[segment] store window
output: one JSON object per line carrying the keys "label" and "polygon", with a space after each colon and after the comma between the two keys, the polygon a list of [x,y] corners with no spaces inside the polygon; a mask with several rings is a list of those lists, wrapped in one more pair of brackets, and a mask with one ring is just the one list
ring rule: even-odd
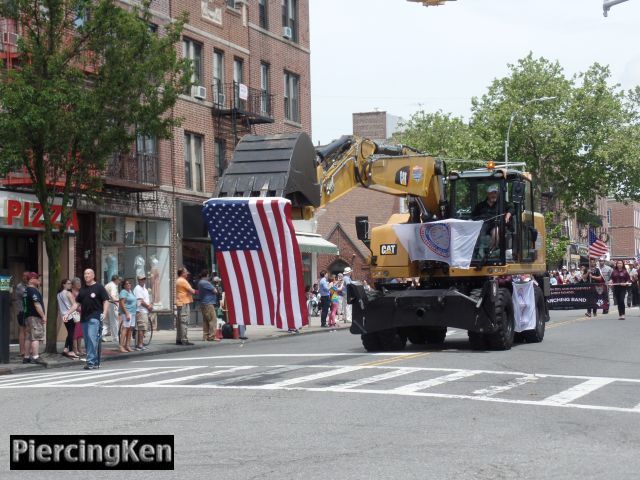
{"label": "store window", "polygon": [[144,274],[147,278],[146,286],[150,292],[150,297],[154,306],[155,310],[168,310],[170,306],[170,222],[166,221],[110,216],[101,216],[99,222],[100,227],[101,271],[99,275],[100,280],[105,284],[110,281],[112,276],[116,274],[123,278],[135,279],[138,275]]}

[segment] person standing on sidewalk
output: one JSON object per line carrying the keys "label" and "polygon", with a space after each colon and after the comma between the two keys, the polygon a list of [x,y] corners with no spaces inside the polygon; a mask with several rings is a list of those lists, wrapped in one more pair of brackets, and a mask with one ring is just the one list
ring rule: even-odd
{"label": "person standing on sidewalk", "polygon": [[[44,328],[46,321],[43,298],[38,288],[40,285],[40,277],[38,273],[30,272],[28,275],[28,282],[23,297],[23,307],[25,322],[26,343],[25,347],[29,347],[23,359],[23,363],[30,363],[45,364],[39,355],[39,343],[44,340]],[[30,352],[30,357],[26,355]]]}
{"label": "person standing on sidewalk", "polygon": [[29,357],[29,350],[25,340],[26,334],[23,299],[29,280],[28,276],[30,272],[26,271],[22,273],[22,281],[15,286],[14,293],[14,313],[15,311],[19,330],[19,345],[20,355],[23,359]]}
{"label": "person standing on sidewalk", "polygon": [[329,282],[327,278],[328,273],[324,270],[320,272],[319,291],[321,303],[321,327],[327,327],[327,316],[329,312],[330,304],[330,289]]}
{"label": "person standing on sidewalk", "polygon": [[132,328],[135,324],[136,313],[137,309],[137,298],[133,292],[132,279],[125,279],[122,283],[122,289],[119,296],[120,298],[120,302],[121,322],[122,326],[120,334],[120,342],[119,351],[122,353],[126,353],[134,350],[130,347],[130,343]]}
{"label": "person standing on sidewalk", "polygon": [[176,345],[194,345],[188,339],[188,323],[190,318],[191,308],[195,291],[188,282],[189,272],[186,268],[182,267],[177,270],[178,277],[176,281],[176,304],[178,317],[176,324]]}
{"label": "person standing on sidewalk", "polygon": [[[61,282],[57,295],[58,310],[60,318],[63,319],[67,313],[75,304],[75,299],[71,292],[72,279],[65,278]],[[77,360],[80,358],[74,353],[73,346],[73,342],[75,330],[75,323],[80,317],[79,313],[75,312],[71,317],[63,321],[64,324],[67,331],[67,335],[62,355],[73,360]]]}
{"label": "person standing on sidewalk", "polygon": [[65,316],[68,319],[71,314],[80,306],[81,316],[80,325],[81,323],[87,353],[85,369],[89,370],[98,369],[100,365],[99,343],[101,340],[101,326],[102,322],[107,316],[109,305],[109,296],[104,286],[96,282],[95,277],[95,272],[91,269],[85,269],[84,274],[85,286],[81,288],[76,299],[76,305],[69,310]]}
{"label": "person standing on sidewalk", "polygon": [[352,269],[347,266],[343,272],[343,280],[344,284],[342,300],[343,308],[343,321],[347,323],[351,323],[352,317],[352,305],[348,304],[348,287],[352,280],[351,276],[352,274]]}
{"label": "person standing on sidewalk", "polygon": [[120,280],[118,275],[113,275],[110,282],[105,285],[105,288],[109,296],[109,303],[108,316],[103,326],[103,333],[102,331],[103,338],[110,333],[112,341],[117,344],[119,343],[118,333],[118,324],[119,296],[118,287]]}
{"label": "person standing on sidewalk", "polygon": [[217,290],[209,280],[209,273],[207,270],[203,270],[200,275],[200,279],[197,285],[197,289],[200,297],[200,306],[203,318],[203,341],[218,341],[215,337],[215,331],[217,327],[216,305],[220,302],[216,294]]}
{"label": "person standing on sidewalk", "polygon": [[150,296],[145,284],[146,282],[146,276],[143,274],[137,276],[138,281],[138,285],[134,288],[133,293],[136,297],[137,303],[135,319],[135,325],[137,333],[136,345],[135,350],[140,351],[146,350],[146,348],[143,344],[144,336],[149,324],[149,313],[153,308],[150,302]]}

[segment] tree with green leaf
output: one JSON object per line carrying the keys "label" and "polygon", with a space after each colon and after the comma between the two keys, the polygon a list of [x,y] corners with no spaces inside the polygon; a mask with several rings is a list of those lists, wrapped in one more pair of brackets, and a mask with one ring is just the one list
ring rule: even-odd
{"label": "tree with green leaf", "polygon": [[[20,60],[16,68],[3,70],[0,74],[0,174],[25,167],[31,177],[34,193],[43,209],[44,241],[48,258],[49,282],[46,353],[55,353],[57,329],[56,293],[61,273],[60,257],[62,244],[74,201],[80,196],[99,203],[102,185],[101,174],[109,157],[117,152],[129,152],[137,134],[167,138],[178,121],[166,112],[175,104],[179,94],[189,85],[188,65],[178,57],[176,48],[186,17],[157,29],[152,26],[148,0],[133,8],[123,9],[114,0],[11,0],[0,4],[0,16],[16,21],[23,31],[19,44]],[[62,212],[58,223],[52,224],[52,207],[56,199],[61,200]]]}
{"label": "tree with green leaf", "polygon": [[562,227],[561,223],[555,223],[553,213],[547,211],[544,216],[545,217],[546,241],[546,260],[548,269],[559,269],[563,262],[567,253],[568,248],[570,244],[570,239],[562,234]]}

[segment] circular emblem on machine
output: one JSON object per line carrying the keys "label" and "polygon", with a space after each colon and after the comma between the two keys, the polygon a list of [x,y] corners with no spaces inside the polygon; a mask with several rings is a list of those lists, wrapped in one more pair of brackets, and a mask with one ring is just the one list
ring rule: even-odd
{"label": "circular emblem on machine", "polygon": [[450,257],[450,241],[451,235],[449,225],[438,223],[432,224],[425,224],[420,227],[420,238],[424,243],[432,252],[441,257],[446,258]]}

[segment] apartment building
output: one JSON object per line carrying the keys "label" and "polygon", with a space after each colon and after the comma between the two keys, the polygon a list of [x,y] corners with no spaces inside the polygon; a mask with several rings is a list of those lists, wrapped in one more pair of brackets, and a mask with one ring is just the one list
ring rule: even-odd
{"label": "apartment building", "polygon": [[[176,269],[185,265],[193,274],[213,265],[211,246],[199,214],[202,202],[211,197],[239,139],[249,133],[311,132],[309,15],[308,0],[203,0],[154,0],[151,6],[154,25],[160,27],[187,11],[189,20],[177,50],[192,61],[194,86],[183,94],[169,114],[182,120],[170,140],[138,137],[130,155],[114,155],[107,164],[101,203],[78,200],[61,260],[63,276],[80,276],[84,268],[94,268],[100,281],[107,282],[113,274],[129,277],[145,272],[160,323],[171,324]],[[47,260],[42,238],[42,224],[33,220],[37,209],[28,174],[17,170],[0,179],[0,269],[9,270],[16,279],[23,270],[43,271],[47,283]],[[0,59],[6,69],[19,57],[16,46],[21,27],[0,19]],[[122,0],[125,7],[136,2]]]}
{"label": "apartment building", "polygon": [[613,199],[608,199],[607,204],[606,223],[608,227],[610,235],[610,253],[613,258],[636,258],[640,252],[640,202],[631,201],[627,203],[619,202]]}

